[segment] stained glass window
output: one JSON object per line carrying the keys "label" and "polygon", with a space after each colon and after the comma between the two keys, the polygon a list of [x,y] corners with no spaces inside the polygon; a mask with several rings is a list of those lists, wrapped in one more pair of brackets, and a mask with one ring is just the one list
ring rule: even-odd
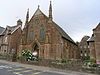
{"label": "stained glass window", "polygon": [[42,26],[40,29],[40,40],[43,41],[45,40],[45,28]]}
{"label": "stained glass window", "polygon": [[28,33],[28,40],[31,41],[34,39],[34,32],[32,31]]}

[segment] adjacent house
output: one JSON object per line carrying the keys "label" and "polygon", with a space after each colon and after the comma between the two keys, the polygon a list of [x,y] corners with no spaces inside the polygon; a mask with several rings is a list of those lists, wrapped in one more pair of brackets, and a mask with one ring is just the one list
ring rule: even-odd
{"label": "adjacent house", "polygon": [[99,23],[96,28],[93,29],[93,33],[90,39],[88,40],[90,53],[90,58],[96,61],[97,64],[100,64],[100,23]]}
{"label": "adjacent house", "polygon": [[84,36],[81,40],[79,44],[80,54],[82,60],[90,59],[89,58],[90,55],[89,56],[89,52],[90,54],[89,49],[87,41],[90,37],[88,36]]}
{"label": "adjacent house", "polygon": [[3,31],[0,36],[1,36],[2,39],[1,44],[1,50],[0,54],[5,55],[12,55],[12,54],[16,56],[18,48],[20,42],[22,30],[21,29],[22,25],[22,21],[20,20],[18,20],[17,23],[17,25],[13,26],[7,26]]}
{"label": "adjacent house", "polygon": [[0,28],[0,54],[1,52],[1,48],[2,38],[1,34],[5,28],[1,27]]}
{"label": "adjacent house", "polygon": [[2,33],[5,28],[4,28],[0,26],[0,35]]}

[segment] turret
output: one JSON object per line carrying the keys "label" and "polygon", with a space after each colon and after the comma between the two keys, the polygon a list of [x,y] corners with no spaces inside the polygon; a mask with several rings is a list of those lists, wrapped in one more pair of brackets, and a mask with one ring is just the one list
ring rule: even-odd
{"label": "turret", "polygon": [[22,22],[20,18],[17,22],[17,25],[21,25],[22,27]]}
{"label": "turret", "polygon": [[26,20],[25,25],[27,25],[29,18],[29,8],[27,11]]}
{"label": "turret", "polygon": [[49,21],[52,21],[53,17],[52,19],[52,5],[50,0],[49,12]]}

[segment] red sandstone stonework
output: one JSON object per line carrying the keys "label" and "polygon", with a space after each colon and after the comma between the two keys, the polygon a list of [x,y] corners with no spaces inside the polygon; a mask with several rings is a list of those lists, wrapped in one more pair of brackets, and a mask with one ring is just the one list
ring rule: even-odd
{"label": "red sandstone stonework", "polygon": [[49,17],[48,17],[44,14],[43,13],[39,8],[38,6],[38,8],[30,20],[28,20],[29,18],[29,10],[28,10],[26,18],[26,22],[22,33],[22,39],[21,39],[22,41],[20,46],[19,47],[20,51],[19,54],[19,56],[22,48],[22,50],[24,49],[28,49],[32,52],[37,51],[38,55],[39,58],[46,59],[57,60],[66,59],[64,60],[71,59],[77,59],[79,54],[78,55],[79,50],[78,52],[78,47],[74,41],[70,38],[68,34],[64,32],[62,28],[57,25],[52,19],[52,7],[50,3],[49,12]]}
{"label": "red sandstone stonework", "polygon": [[93,28],[93,33],[92,37],[88,40],[89,44],[90,53],[90,57],[91,59],[95,59],[97,64],[100,64],[100,22],[94,30]]}

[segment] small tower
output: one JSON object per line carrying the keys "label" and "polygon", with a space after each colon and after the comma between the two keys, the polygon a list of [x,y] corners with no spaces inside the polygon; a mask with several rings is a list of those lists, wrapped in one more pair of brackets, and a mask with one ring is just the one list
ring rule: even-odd
{"label": "small tower", "polygon": [[28,8],[26,16],[26,20],[24,28],[24,44],[28,43],[27,42],[28,29],[28,25],[29,17],[29,10]]}
{"label": "small tower", "polygon": [[50,0],[49,12],[49,21],[52,21],[52,5]]}
{"label": "small tower", "polygon": [[38,10],[40,7],[40,5],[38,5]]}
{"label": "small tower", "polygon": [[27,25],[29,18],[29,8],[27,11],[26,20],[25,25]]}
{"label": "small tower", "polygon": [[22,26],[22,22],[20,18],[17,22],[17,26],[20,25]]}

